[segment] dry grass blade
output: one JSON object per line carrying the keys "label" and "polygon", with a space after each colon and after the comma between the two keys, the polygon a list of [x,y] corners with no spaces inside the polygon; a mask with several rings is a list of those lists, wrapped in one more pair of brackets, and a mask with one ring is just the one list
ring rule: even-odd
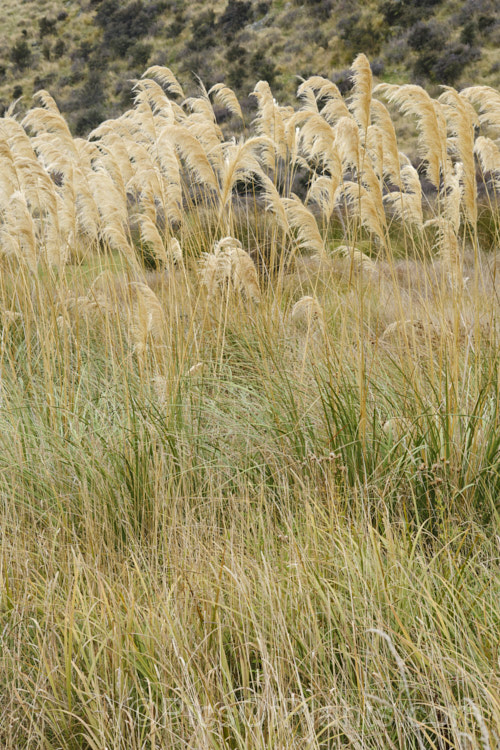
{"label": "dry grass blade", "polygon": [[230,112],[243,120],[243,115],[240,104],[233,90],[222,83],[213,85],[207,93],[214,96],[214,101],[224,107]]}
{"label": "dry grass blade", "polygon": [[389,101],[395,103],[403,113],[412,115],[417,118],[417,127],[420,133],[419,144],[420,154],[427,163],[427,175],[436,188],[439,189],[441,180],[441,173],[446,174],[449,170],[449,160],[447,154],[446,122],[439,103],[431,99],[425,90],[418,86],[408,84],[401,86],[386,84],[379,84],[373,91],[383,93]]}
{"label": "dry grass blade", "polygon": [[370,123],[371,99],[372,95],[372,76],[370,64],[365,55],[361,53],[357,56],[352,65],[354,87],[351,101],[351,105],[354,116],[363,132],[366,133]]}
{"label": "dry grass blade", "polygon": [[143,75],[143,77],[151,77],[155,78],[166,88],[183,99],[185,98],[184,93],[177,79],[170,69],[163,66],[155,65],[148,68]]}
{"label": "dry grass blade", "polygon": [[320,254],[324,254],[324,242],[316,220],[313,214],[300,200],[296,195],[291,198],[282,200],[289,226],[297,230],[300,247]]}

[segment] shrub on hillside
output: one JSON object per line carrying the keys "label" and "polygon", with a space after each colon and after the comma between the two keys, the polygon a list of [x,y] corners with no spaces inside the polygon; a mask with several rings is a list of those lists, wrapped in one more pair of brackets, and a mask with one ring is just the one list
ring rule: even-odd
{"label": "shrub on hillside", "polygon": [[185,20],[184,15],[182,11],[177,11],[174,16],[174,20],[167,26],[166,30],[166,34],[167,38],[174,38],[180,35],[184,29],[185,25]]}
{"label": "shrub on hillside", "polygon": [[232,88],[238,90],[242,88],[246,79],[246,72],[247,70],[245,64],[242,62],[238,62],[230,65],[226,77],[226,83]]}
{"label": "shrub on hillside", "polygon": [[227,84],[232,88],[237,90],[242,88],[245,82],[248,68],[247,63],[247,51],[241,44],[235,43],[227,48],[225,55],[228,64],[227,73],[225,77]]}
{"label": "shrub on hillside", "polygon": [[53,35],[56,31],[57,19],[46,16],[44,16],[39,19],[39,36],[43,37],[46,35]]}
{"label": "shrub on hillside", "polygon": [[342,95],[346,95],[352,88],[353,84],[351,70],[349,69],[343,69],[345,70],[335,72],[332,78],[333,81],[337,86]]}
{"label": "shrub on hillside", "polygon": [[252,77],[257,79],[266,80],[270,86],[274,85],[277,73],[277,69],[274,63],[269,59],[265,57],[262,51],[257,50],[251,57],[249,61],[249,67]]}
{"label": "shrub on hillside", "polygon": [[255,8],[255,13],[257,17],[259,17],[267,14],[270,8],[271,3],[267,0],[263,0],[263,1],[257,3],[256,7]]}
{"label": "shrub on hillside", "polygon": [[353,54],[363,52],[370,55],[375,55],[379,53],[381,45],[387,32],[386,28],[381,26],[377,26],[373,19],[369,17],[365,17],[362,13],[356,12],[341,19],[337,25],[337,29],[340,37]]}
{"label": "shrub on hillside", "polygon": [[243,28],[246,24],[250,22],[252,15],[252,3],[248,0],[236,0],[233,2],[229,1],[218,21],[218,25],[226,37],[230,37]]}
{"label": "shrub on hillside", "polygon": [[56,79],[56,73],[49,73],[43,76],[35,76],[33,84],[33,90],[36,91],[43,89],[47,90],[51,88],[54,83]]}
{"label": "shrub on hillside", "polygon": [[74,60],[80,59],[86,62],[88,62],[90,56],[94,48],[91,42],[85,39],[71,54],[71,58]]}
{"label": "shrub on hillside", "polygon": [[424,78],[448,85],[454,84],[458,79],[467,65],[480,58],[480,49],[458,42],[443,46],[427,47],[421,51],[414,65],[414,75],[417,80]]}
{"label": "shrub on hillside", "polygon": [[479,33],[487,37],[498,22],[498,17],[497,4],[496,0],[468,0],[461,8],[458,15],[458,22],[464,26],[473,23]]}
{"label": "shrub on hillside", "polygon": [[134,42],[142,37],[152,33],[156,19],[165,7],[163,2],[146,3],[142,0],[134,0],[125,6],[118,0],[101,0],[95,16],[95,21],[103,30],[103,45],[110,47],[118,56],[125,56]]}
{"label": "shrub on hillside", "polygon": [[75,135],[80,136],[84,136],[99,125],[106,117],[105,110],[99,105],[95,106],[85,110],[77,118],[74,129]]}
{"label": "shrub on hillside", "polygon": [[477,35],[477,23],[472,19],[465,23],[461,31],[460,36],[460,41],[464,44],[474,45]]}
{"label": "shrub on hillside", "polygon": [[62,39],[58,39],[55,44],[53,50],[53,54],[56,59],[62,57],[65,51],[66,47],[65,43]]}
{"label": "shrub on hillside", "polygon": [[246,50],[241,44],[235,43],[226,49],[226,58],[229,63],[243,61],[246,55]]}
{"label": "shrub on hillside", "polygon": [[441,0],[383,0],[380,4],[380,10],[384,17],[385,22],[390,26],[398,26],[407,28],[422,18],[427,18],[432,12],[433,7],[440,4]]}
{"label": "shrub on hillside", "polygon": [[461,43],[448,44],[434,65],[433,72],[435,80],[448,85],[454,84],[458,79],[462,73],[464,68],[471,62],[478,60],[481,55],[480,50],[476,47]]}
{"label": "shrub on hillside", "polygon": [[133,65],[140,68],[145,68],[148,64],[149,59],[151,55],[153,48],[152,44],[142,41],[137,41],[130,51]]}
{"label": "shrub on hillside", "polygon": [[22,37],[16,41],[10,52],[10,59],[21,71],[28,67],[31,61],[32,57],[31,49],[27,41],[24,37]]}
{"label": "shrub on hillside", "polygon": [[62,103],[63,109],[72,115],[71,120],[74,125],[74,131],[76,135],[84,135],[103,121],[107,115],[108,100],[103,78],[103,69],[91,68],[86,79],[81,77],[82,85],[74,87],[68,100]]}
{"label": "shrub on hillside", "polygon": [[408,44],[412,50],[419,51],[429,49],[434,51],[440,49],[446,40],[447,33],[443,26],[432,20],[429,22],[418,21],[412,28],[408,36]]}
{"label": "shrub on hillside", "polygon": [[191,29],[194,42],[198,51],[214,45],[216,41],[215,36],[216,18],[213,10],[209,9],[198,16],[191,22]]}

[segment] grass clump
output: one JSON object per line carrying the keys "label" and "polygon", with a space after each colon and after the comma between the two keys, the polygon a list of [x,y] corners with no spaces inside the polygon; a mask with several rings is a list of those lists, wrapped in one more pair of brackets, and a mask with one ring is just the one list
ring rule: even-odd
{"label": "grass clump", "polygon": [[[171,70],[153,67],[136,87],[136,106],[121,118],[102,123],[88,140],[73,138],[53,99],[45,91],[21,124],[12,112],[0,121],[0,142],[5,163],[0,196],[0,504],[2,556],[0,562],[0,740],[5,748],[263,748],[494,748],[500,735],[498,503],[499,485],[497,270],[498,92],[479,86],[432,99],[420,88],[384,86],[374,93],[368,60],[361,55],[354,63],[354,92],[346,100],[331,81],[314,76],[300,84],[300,108],[280,107],[263,81],[255,89],[259,112],[253,129],[238,141],[225,139],[211,105],[220,96],[237,111],[237,100],[226,86],[185,99]],[[399,148],[390,113],[391,101],[416,119],[423,171],[434,192],[422,193],[422,176]],[[306,190],[293,192],[299,176]]]}

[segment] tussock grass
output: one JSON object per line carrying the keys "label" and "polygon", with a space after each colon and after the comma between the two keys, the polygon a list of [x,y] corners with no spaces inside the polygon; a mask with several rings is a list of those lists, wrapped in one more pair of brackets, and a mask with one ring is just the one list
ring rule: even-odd
{"label": "tussock grass", "polygon": [[[138,85],[137,107],[121,119],[104,123],[89,141],[73,140],[48,94],[21,125],[11,113],[0,122],[5,168],[1,178],[0,369],[0,535],[0,738],[5,748],[248,748],[495,748],[500,738],[498,650],[499,608],[498,251],[497,172],[483,141],[478,162],[473,153],[478,138],[498,139],[495,91],[482,100],[478,89],[412,99],[434,193],[423,199],[418,172],[400,152],[385,104],[373,102],[368,62],[356,59],[354,97],[347,101],[318,76],[300,84],[301,109],[280,108],[263,82],[255,88],[260,108],[254,131],[238,143],[223,140],[207,92],[178,106],[153,80]],[[413,88],[383,90],[406,108]],[[171,71],[152,71],[166,87],[179,86]],[[486,199],[475,190],[480,169],[490,184]],[[299,172],[308,188],[300,197],[291,188]],[[231,93],[219,87],[211,94],[231,100]],[[386,130],[388,149],[373,124]]]}

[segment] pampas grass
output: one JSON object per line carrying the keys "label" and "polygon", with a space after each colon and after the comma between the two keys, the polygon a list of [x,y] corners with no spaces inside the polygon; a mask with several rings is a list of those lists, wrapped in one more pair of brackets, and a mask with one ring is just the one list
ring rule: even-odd
{"label": "pampas grass", "polygon": [[[334,83],[318,75],[299,81],[297,109],[278,104],[265,80],[256,84],[257,117],[236,139],[217,118],[215,104],[241,119],[241,104],[222,82],[187,99],[171,69],[154,66],[134,85],[135,105],[118,119],[105,121],[86,139],[73,138],[53,99],[44,91],[21,122],[12,107],[0,121],[0,640],[0,745],[8,750],[35,748],[136,750],[230,748],[491,749],[500,743],[498,506],[500,457],[499,347],[498,93],[485,87],[443,91],[436,100],[417,86],[373,85],[369,62],[362,54],[353,62],[353,93],[345,101]],[[394,104],[417,124],[419,162],[400,152]]]}

